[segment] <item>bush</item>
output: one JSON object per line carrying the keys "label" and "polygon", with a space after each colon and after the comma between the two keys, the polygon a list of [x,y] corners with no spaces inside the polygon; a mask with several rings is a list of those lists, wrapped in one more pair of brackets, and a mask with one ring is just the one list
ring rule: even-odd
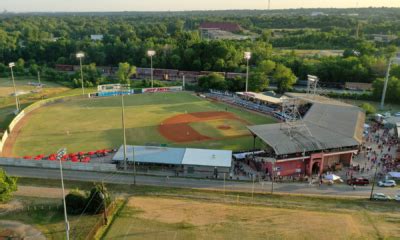
{"label": "bush", "polygon": [[377,112],[376,108],[370,104],[368,103],[364,103],[360,105],[360,109],[361,108],[365,111],[367,115],[374,114]]}
{"label": "bush", "polygon": [[9,201],[12,197],[13,196],[12,193],[17,190],[17,178],[15,177],[8,176],[4,170],[0,169],[0,202],[4,202]]}
{"label": "bush", "polygon": [[67,195],[65,199],[66,201],[66,206],[68,214],[81,214],[85,208],[87,201],[87,195],[81,191],[77,190],[73,190]]}

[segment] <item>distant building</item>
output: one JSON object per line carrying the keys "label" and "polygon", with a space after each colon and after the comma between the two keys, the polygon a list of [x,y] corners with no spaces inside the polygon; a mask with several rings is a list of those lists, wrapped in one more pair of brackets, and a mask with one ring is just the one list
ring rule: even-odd
{"label": "distant building", "polygon": [[392,41],[397,39],[397,36],[393,35],[377,34],[371,34],[372,37],[375,42],[379,42],[388,43]]}
{"label": "distant building", "polygon": [[326,14],[323,12],[313,12],[312,11],[311,16],[315,17],[316,16],[328,16],[328,14]]}
{"label": "distant building", "polygon": [[97,35],[91,35],[91,40],[94,41],[102,41],[104,37],[104,36],[99,34]]}
{"label": "distant building", "polygon": [[205,22],[201,24],[200,25],[200,30],[220,30],[230,32],[237,32],[241,30],[241,29],[240,25],[236,23],[222,22]]}
{"label": "distant building", "polygon": [[242,29],[239,24],[235,23],[223,22],[205,22],[199,25],[201,26],[199,27],[202,38],[207,39],[219,39],[240,40],[244,40],[250,38],[249,36],[245,36],[236,34],[233,33],[241,31]]}
{"label": "distant building", "polygon": [[371,91],[372,89],[372,84],[370,83],[353,82],[346,82],[345,85],[345,89],[352,90],[367,91]]}

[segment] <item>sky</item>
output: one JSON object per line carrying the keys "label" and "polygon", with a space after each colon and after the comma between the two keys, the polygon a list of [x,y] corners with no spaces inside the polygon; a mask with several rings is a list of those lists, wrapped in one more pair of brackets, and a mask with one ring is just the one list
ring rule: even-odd
{"label": "sky", "polygon": [[[268,0],[177,0],[0,0],[0,11],[4,10],[16,12],[31,12],[76,11],[172,11],[195,10],[209,10],[232,9],[266,9],[268,5]],[[304,8],[314,8],[323,7],[344,8],[367,7],[400,7],[400,0],[271,0],[271,9]]]}

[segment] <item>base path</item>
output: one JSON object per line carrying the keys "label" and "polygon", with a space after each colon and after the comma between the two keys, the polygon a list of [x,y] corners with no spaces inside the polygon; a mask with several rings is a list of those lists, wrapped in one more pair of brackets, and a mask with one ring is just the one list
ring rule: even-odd
{"label": "base path", "polygon": [[[182,114],[174,116],[165,120],[159,125],[158,130],[163,136],[171,141],[179,143],[184,142],[201,141],[214,139],[203,135],[192,128],[189,124],[195,122],[204,122],[212,120],[226,119],[230,119],[239,121],[248,124],[245,120],[239,118],[233,114],[229,112],[195,112],[197,113]],[[224,126],[225,129],[229,129],[229,126]]]}

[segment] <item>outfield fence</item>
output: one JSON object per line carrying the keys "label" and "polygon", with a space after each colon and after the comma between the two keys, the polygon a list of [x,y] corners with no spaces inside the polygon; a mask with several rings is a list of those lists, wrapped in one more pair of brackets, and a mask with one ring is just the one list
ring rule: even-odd
{"label": "outfield fence", "polygon": [[[59,161],[37,160],[30,160],[15,158],[0,158],[0,165],[6,166],[27,167],[40,168],[59,169]],[[103,172],[113,172],[117,170],[116,166],[115,164],[93,163],[71,162],[63,162],[63,169],[66,170],[88,171]]]}

